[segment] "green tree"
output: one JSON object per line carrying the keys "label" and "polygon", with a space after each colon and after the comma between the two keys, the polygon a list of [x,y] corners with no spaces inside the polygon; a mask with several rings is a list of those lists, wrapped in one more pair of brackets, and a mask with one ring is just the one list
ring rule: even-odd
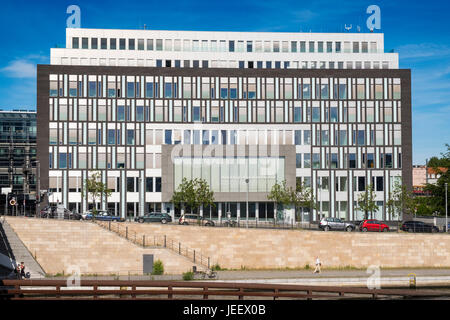
{"label": "green tree", "polygon": [[[445,215],[445,185],[446,183],[450,185],[450,145],[446,143],[447,151],[441,154],[442,158],[441,158],[436,161],[432,161],[427,164],[430,166],[441,176],[438,179],[436,184],[427,183],[424,189],[426,191],[430,194],[429,200],[425,200],[420,204],[422,209],[428,212],[436,212],[440,215]],[[424,209],[424,205],[428,207],[427,209]]]}
{"label": "green tree", "polygon": [[111,196],[112,190],[108,189],[106,184],[101,181],[101,172],[94,172],[89,178],[85,180],[82,189],[82,197],[86,196],[89,204],[89,194],[92,200],[93,206],[93,214],[95,215],[97,212],[98,199],[101,203],[103,203],[103,198],[105,197],[107,198]]}
{"label": "green tree", "polygon": [[[285,206],[292,204],[292,193],[293,191],[291,187],[287,187],[286,180],[282,180],[281,184],[277,182],[273,185],[270,192],[267,197],[268,200],[274,201],[276,209],[275,221],[284,220],[285,214]],[[278,210],[280,206],[283,210]]]}
{"label": "green tree", "polygon": [[358,202],[357,210],[364,211],[364,219],[368,219],[368,213],[370,212],[373,218],[373,213],[378,211],[379,207],[376,205],[375,198],[375,194],[374,189],[372,185],[370,185],[366,187],[366,191],[365,192],[360,194],[358,197],[357,204]]}
{"label": "green tree", "polygon": [[398,215],[399,220],[402,213],[411,214],[415,214],[417,210],[419,198],[414,197],[413,193],[410,191],[403,185],[397,181],[395,183],[391,192],[389,192],[388,199],[386,202],[386,206],[390,215],[392,217],[395,211]]}
{"label": "green tree", "polygon": [[291,202],[294,206],[295,209],[299,208],[302,209],[307,208],[310,210],[317,209],[317,205],[314,198],[312,191],[312,189],[304,184],[297,180],[296,186],[295,190],[291,188],[290,189],[290,194]]}
{"label": "green tree", "polygon": [[170,202],[174,204],[177,208],[181,208],[186,209],[186,207],[189,207],[191,211],[195,208],[199,208],[201,206],[214,206],[214,192],[210,190],[208,183],[203,179],[196,178],[192,180],[188,180],[184,177],[177,189],[173,194]]}

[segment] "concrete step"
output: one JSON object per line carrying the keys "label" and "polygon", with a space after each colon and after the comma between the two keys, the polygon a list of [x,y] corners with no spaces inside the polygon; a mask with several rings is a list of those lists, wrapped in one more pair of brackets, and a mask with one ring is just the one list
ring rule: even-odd
{"label": "concrete step", "polygon": [[16,264],[24,262],[25,266],[25,271],[30,273],[31,278],[41,278],[45,276],[45,272],[37,262],[29,251],[11,227],[5,220],[1,222],[4,234],[5,239],[8,243],[11,251],[10,256],[15,262]]}

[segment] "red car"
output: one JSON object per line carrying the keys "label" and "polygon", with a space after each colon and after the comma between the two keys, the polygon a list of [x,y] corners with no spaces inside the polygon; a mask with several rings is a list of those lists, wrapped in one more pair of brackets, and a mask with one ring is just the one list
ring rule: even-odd
{"label": "red car", "polygon": [[360,223],[359,228],[359,230],[364,232],[371,231],[375,231],[380,232],[380,231],[384,232],[388,232],[389,230],[389,226],[382,222],[377,220],[371,219],[367,220],[364,220]]}

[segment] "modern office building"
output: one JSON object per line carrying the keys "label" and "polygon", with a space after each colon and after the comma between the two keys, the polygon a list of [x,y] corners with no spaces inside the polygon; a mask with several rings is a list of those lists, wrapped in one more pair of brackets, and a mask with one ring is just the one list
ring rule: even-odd
{"label": "modern office building", "polygon": [[49,203],[63,203],[68,209],[87,210],[91,204],[81,192],[83,181],[94,172],[101,172],[103,182],[114,192],[103,202],[104,208],[124,217],[135,216],[154,210],[169,211],[177,217],[181,212],[170,204],[171,195],[183,178],[201,177],[207,180],[215,194],[216,206],[201,209],[200,213],[213,219],[221,219],[229,212],[238,219],[269,220],[274,218],[274,204],[266,199],[274,183],[285,180],[289,187],[300,181],[311,187],[320,209],[295,215],[293,209],[286,210],[286,220],[316,221],[321,215],[356,220],[362,219],[363,213],[356,210],[358,195],[373,185],[379,210],[374,217],[386,220],[398,220],[397,213],[389,213],[385,205],[395,180],[412,187],[411,138],[411,94],[410,71],[398,69],[398,54],[384,52],[383,34],[369,33],[324,34],[320,33],[206,32],[174,31],[66,29],[66,48],[51,48],[51,65],[38,65],[38,157],[41,162],[41,187],[50,191]]}
{"label": "modern office building", "polygon": [[[36,116],[36,112],[24,110],[1,111],[0,112],[0,191],[2,192],[0,200],[0,212],[3,214],[12,214],[17,212],[23,214],[24,211],[29,212],[34,212],[36,203]],[[9,202],[14,197],[18,205],[13,209]]]}

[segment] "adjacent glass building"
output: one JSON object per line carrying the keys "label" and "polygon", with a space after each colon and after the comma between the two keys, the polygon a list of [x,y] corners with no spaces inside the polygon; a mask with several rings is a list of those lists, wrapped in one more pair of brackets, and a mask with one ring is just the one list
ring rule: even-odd
{"label": "adjacent glass building", "polygon": [[[398,70],[398,55],[382,52],[382,34],[312,34],[292,33],[186,32],[67,29],[67,49],[52,49],[52,65],[38,65],[38,155],[42,168],[41,187],[50,191],[49,202],[62,202],[67,208],[83,211],[93,205],[80,193],[83,182],[93,172],[101,172],[103,181],[114,192],[102,205],[118,215],[132,217],[156,210],[168,211],[178,217],[181,212],[170,204],[170,198],[183,177],[206,179],[215,193],[216,206],[200,209],[200,214],[219,221],[227,212],[239,219],[271,220],[274,216],[274,204],[266,199],[274,183],[286,180],[287,185],[294,186],[298,180],[310,186],[319,204],[319,210],[294,213],[293,209],[287,210],[286,220],[317,220],[321,216],[341,217],[350,220],[360,220],[363,213],[356,210],[357,195],[373,185],[380,209],[375,218],[397,221],[399,214],[386,211],[385,204],[396,180],[411,186],[411,123],[410,70]],[[302,68],[301,60],[315,60],[316,67]],[[236,63],[216,64],[213,59],[230,59]],[[303,51],[301,43],[308,43],[310,51]],[[245,211],[248,196],[249,212]],[[137,63],[142,56],[145,64]],[[145,46],[152,41],[156,46]],[[325,61],[323,68],[316,66]],[[224,40],[225,46],[217,47]]]}
{"label": "adjacent glass building", "polygon": [[14,197],[18,203],[17,210],[19,213],[35,211],[36,197],[36,112],[32,111],[15,110],[9,111],[0,111],[0,188],[2,192],[0,204],[0,212],[8,214],[12,214],[12,208],[9,204],[9,200]]}

